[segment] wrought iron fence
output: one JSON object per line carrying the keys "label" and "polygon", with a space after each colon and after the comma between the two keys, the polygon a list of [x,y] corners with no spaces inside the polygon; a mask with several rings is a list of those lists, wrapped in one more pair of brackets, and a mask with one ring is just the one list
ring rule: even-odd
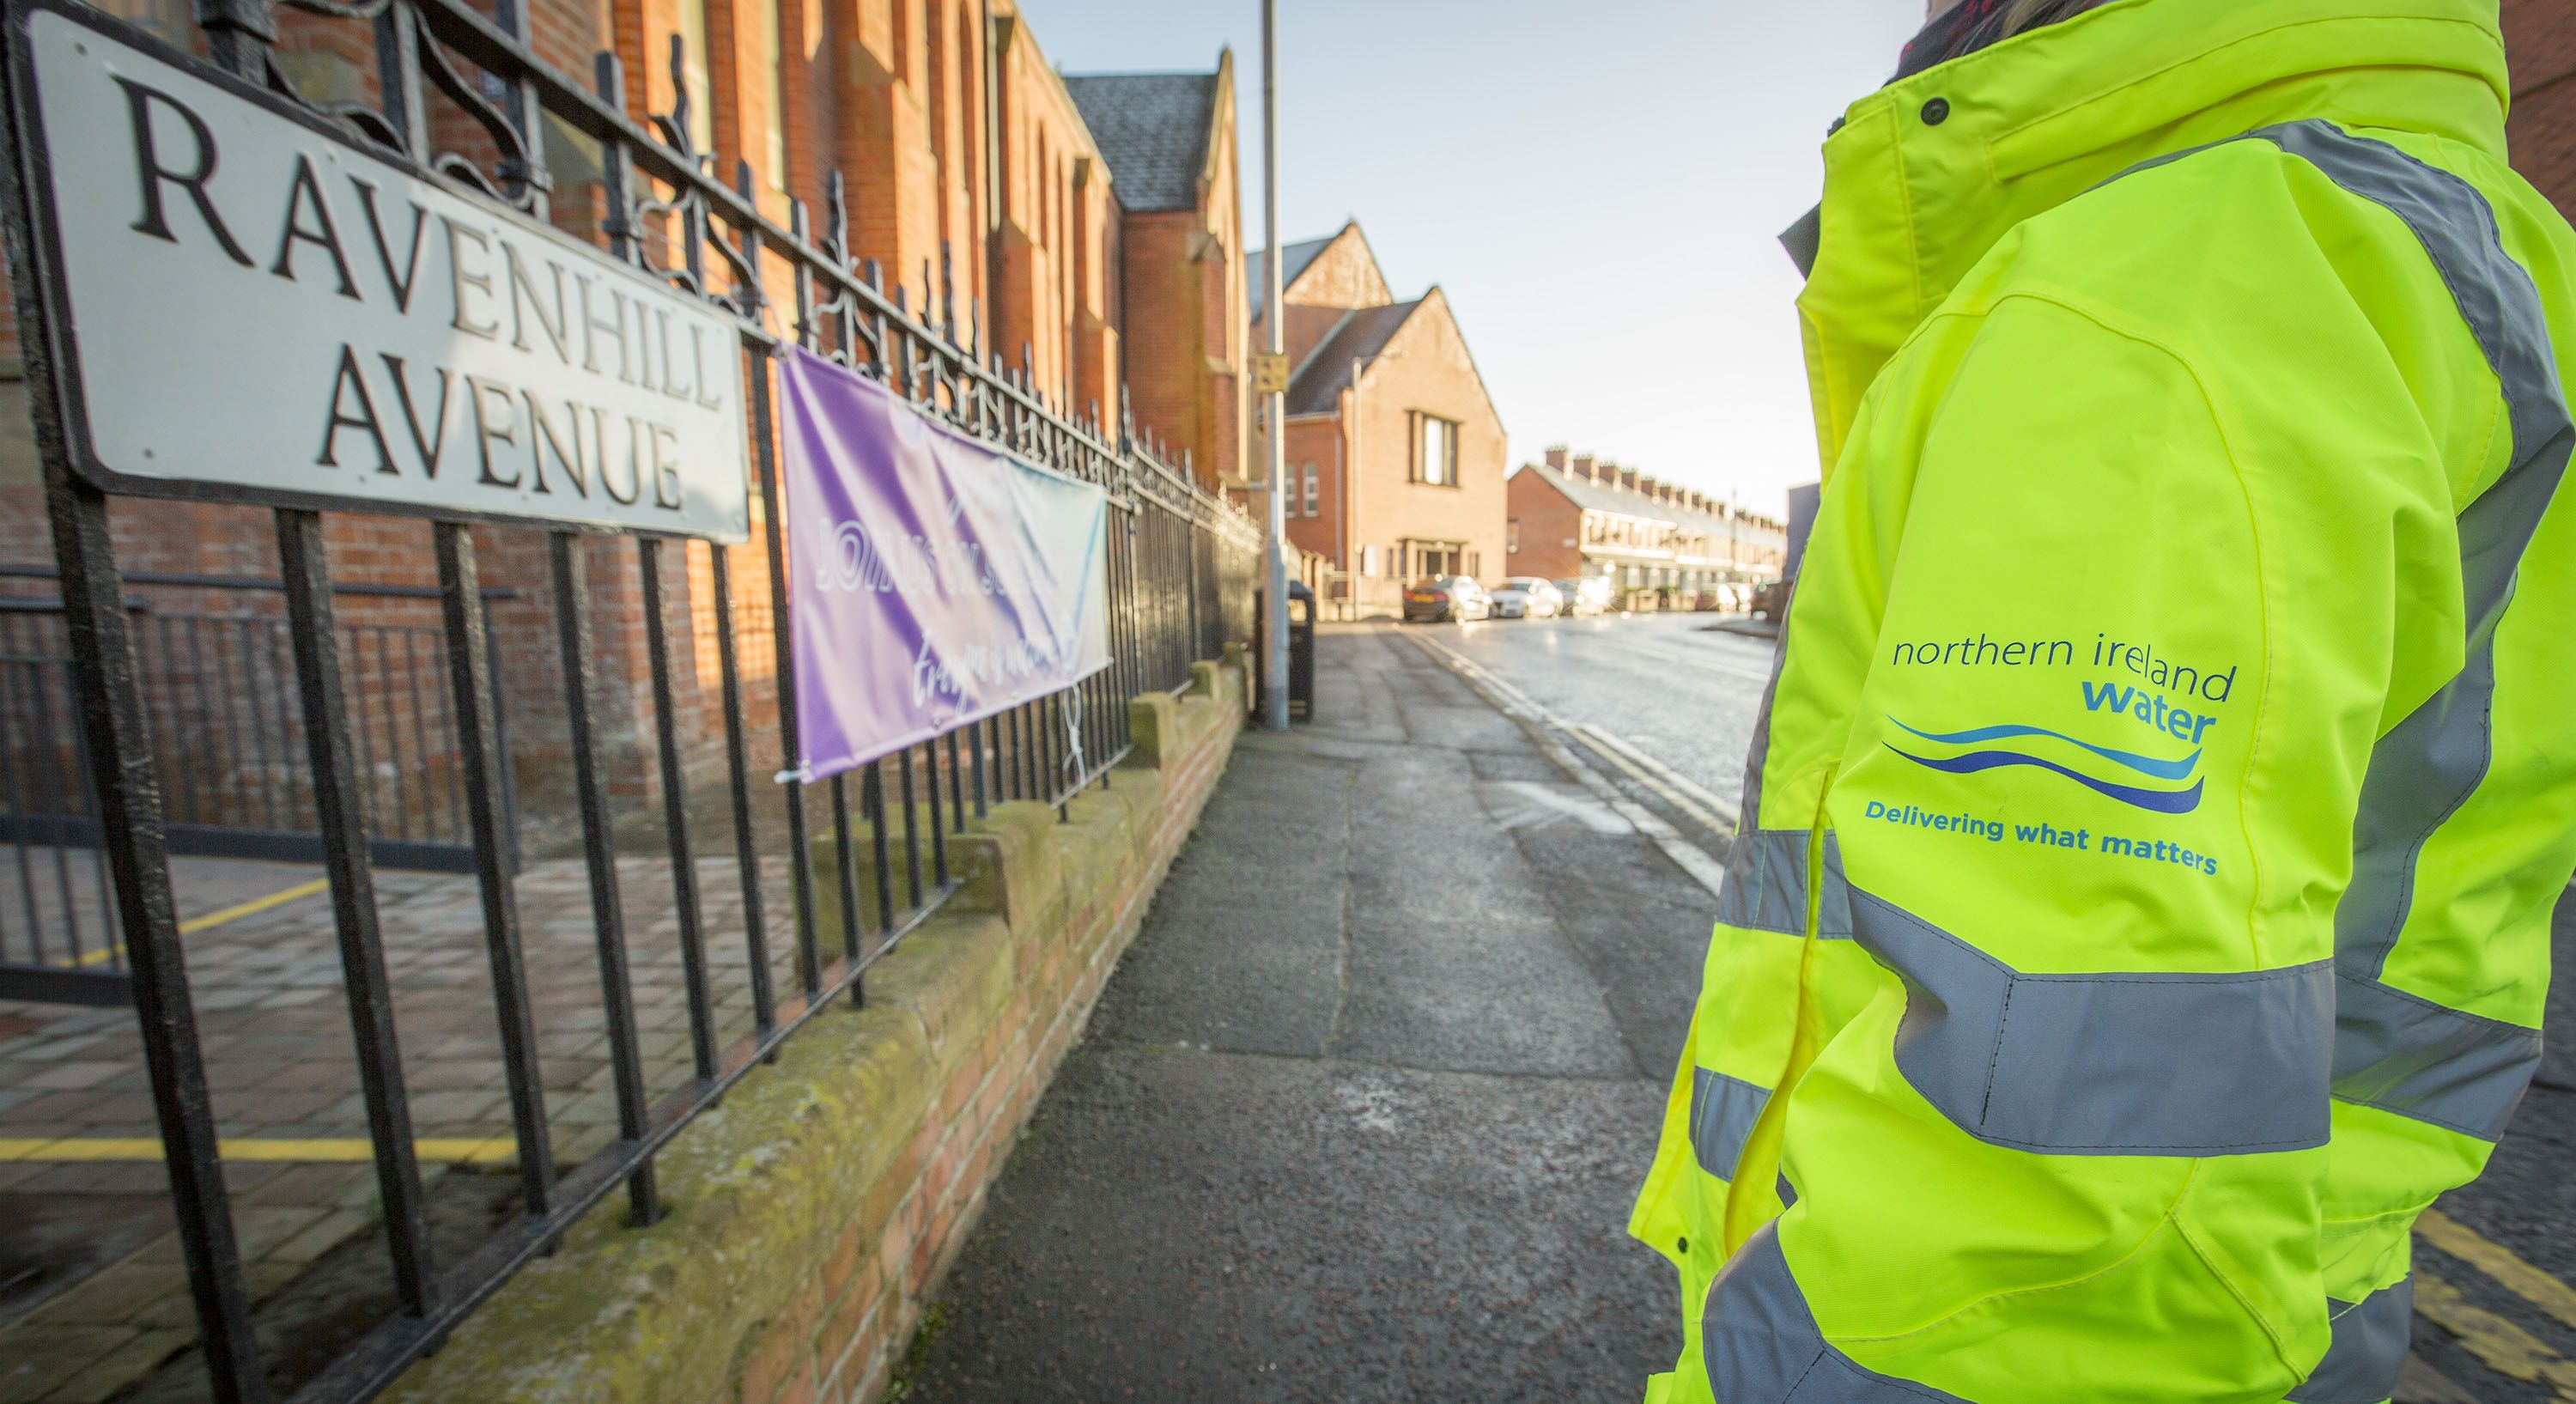
{"label": "wrought iron fence", "polygon": [[[442,733],[452,740],[453,773],[415,786],[470,848],[516,1155],[516,1216],[452,1262],[434,1256],[372,877],[379,826],[415,803],[370,790],[353,677],[396,656],[415,680],[428,635],[352,632],[336,620],[319,513],[297,506],[274,512],[284,615],[253,649],[283,644],[277,744],[302,748],[295,800],[326,868],[392,1279],[393,1312],[293,1391],[294,1399],[337,1404],[377,1393],[599,1201],[623,1188],[630,1221],[647,1225],[663,1214],[655,1154],[830,1001],[858,993],[865,969],[958,890],[952,839],[995,804],[1021,798],[1061,808],[1129,751],[1128,696],[1187,686],[1192,662],[1250,635],[1258,532],[1246,517],[1137,444],[1123,414],[1057,406],[977,336],[941,277],[918,301],[850,251],[842,183],[834,176],[818,232],[801,203],[783,226],[757,208],[747,166],[719,181],[689,144],[686,108],[632,122],[617,60],[602,53],[587,85],[537,59],[521,1],[280,0],[321,21],[368,28],[379,74],[368,102],[305,103],[269,49],[276,32],[265,0],[211,0],[197,9],[216,67],[339,125],[389,159],[538,221],[583,231],[610,254],[733,314],[747,371],[759,534],[747,549],[637,535],[549,532],[545,572],[616,1122],[607,1145],[559,1171],[539,1058],[511,853],[511,811],[474,523],[433,518]],[[1077,685],[813,785],[771,783],[800,757],[775,444],[773,355],[793,340],[893,386],[924,412],[1108,492],[1112,667]],[[213,1397],[227,1404],[266,1396],[171,893],[168,856],[193,803],[137,677],[209,636],[129,613],[101,493],[51,461],[47,477],[71,678],[86,743],[55,761],[96,775],[95,829],[133,990]],[[660,834],[687,1007],[688,1070],[675,1089],[654,1096],[643,1065],[602,723],[594,710],[594,573],[630,571],[641,600]],[[711,817],[696,808],[674,657],[700,638],[674,638],[673,589],[706,590],[725,798],[710,848],[734,853],[738,931],[714,930],[698,858]],[[557,217],[539,127],[550,122],[597,146],[594,219]],[[63,443],[62,407],[49,389],[47,307],[22,278],[15,287],[42,443]],[[16,654],[0,662],[0,687],[59,697],[58,661]],[[788,951],[772,952],[762,858],[784,852]],[[748,1032],[722,1038],[715,989],[722,967],[748,983]],[[28,247],[30,173],[13,162],[6,194],[14,248]],[[737,600],[736,549],[749,551],[768,598]],[[759,837],[772,811],[784,842]]]}

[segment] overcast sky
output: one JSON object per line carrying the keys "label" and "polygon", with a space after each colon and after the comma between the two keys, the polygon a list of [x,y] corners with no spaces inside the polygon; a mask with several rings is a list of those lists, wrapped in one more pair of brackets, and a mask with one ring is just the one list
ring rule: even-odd
{"label": "overcast sky", "polygon": [[[1444,286],[1510,435],[1514,465],[1559,441],[1776,513],[1786,486],[1818,475],[1793,303],[1799,281],[1774,236],[1818,197],[1822,132],[1846,104],[1884,80],[1923,12],[1918,0],[1280,0],[1281,236],[1289,242],[1333,232],[1347,215],[1360,219],[1399,299]],[[1259,0],[1019,0],[1039,45],[1067,73],[1208,69],[1223,44],[1236,50],[1246,221],[1256,248],[1261,234]]]}

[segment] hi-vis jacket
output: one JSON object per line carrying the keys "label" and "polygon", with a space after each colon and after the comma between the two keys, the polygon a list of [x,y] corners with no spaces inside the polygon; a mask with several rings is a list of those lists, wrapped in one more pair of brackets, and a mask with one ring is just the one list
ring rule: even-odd
{"label": "hi-vis jacket", "polygon": [[2408,1336],[2410,1222],[2436,1195],[2477,1175],[2538,1061],[2551,906],[2576,866],[2576,507],[2558,490],[2569,459],[2576,235],[2505,163],[2506,68],[2495,0],[2124,0],[1900,81],[1855,104],[1827,142],[1820,250],[1801,304],[1827,480],[1760,731],[1689,1046],[1631,1230],[1680,1269],[1687,1343],[1648,1400],[1821,1404],[2378,1401],[2390,1396]]}

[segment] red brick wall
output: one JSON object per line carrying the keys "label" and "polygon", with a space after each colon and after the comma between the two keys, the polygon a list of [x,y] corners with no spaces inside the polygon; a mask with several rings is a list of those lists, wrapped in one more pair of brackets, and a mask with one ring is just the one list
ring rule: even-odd
{"label": "red brick wall", "polygon": [[1506,486],[1507,516],[1517,524],[1517,551],[1507,550],[1504,574],[1544,576],[1553,579],[1576,577],[1581,571],[1580,535],[1582,512],[1563,492],[1534,472],[1524,471],[1511,475]]}
{"label": "red brick wall", "polygon": [[2571,218],[2576,218],[2576,6],[2565,0],[2506,0],[2501,9],[2514,94],[2507,131],[2516,168]]}
{"label": "red brick wall", "polygon": [[795,1297],[737,1357],[742,1361],[727,1400],[743,1404],[803,1404],[822,1397],[862,1404],[878,1398],[985,1205],[986,1194],[1061,1063],[1082,1036],[1090,1013],[1220,775],[1243,721],[1241,687],[1231,682],[1188,706],[1215,704],[1215,720],[1184,753],[1163,758],[1160,804],[1142,851],[1124,849],[1118,871],[1085,887],[1096,896],[1056,929],[1020,941],[1012,998],[972,1052],[959,1061],[914,1134],[851,1220],[819,1271],[809,1274]]}
{"label": "red brick wall", "polygon": [[[1333,417],[1307,417],[1289,421],[1286,438],[1287,462],[1292,489],[1289,495],[1288,535],[1293,546],[1325,559],[1335,569],[1346,569],[1342,556],[1343,467],[1344,449],[1341,420]],[[1302,470],[1309,462],[1316,466],[1318,482],[1317,512],[1311,516],[1303,514]]]}
{"label": "red brick wall", "polygon": [[[1123,309],[1126,384],[1138,433],[1167,446],[1175,459],[1186,450],[1202,483],[1212,488],[1247,471],[1250,392],[1245,363],[1249,332],[1244,295],[1244,252],[1239,241],[1239,191],[1235,188],[1230,84],[1220,83],[1219,159],[1195,209],[1130,213],[1120,222],[1124,242]],[[1266,473],[1266,462],[1250,465],[1255,473]]]}

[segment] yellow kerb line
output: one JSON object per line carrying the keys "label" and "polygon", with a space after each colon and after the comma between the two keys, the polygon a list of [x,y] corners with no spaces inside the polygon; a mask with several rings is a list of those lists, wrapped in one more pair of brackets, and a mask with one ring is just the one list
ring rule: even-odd
{"label": "yellow kerb line", "polygon": [[[266,911],[327,889],[328,879],[315,879],[261,897],[181,922],[178,928],[179,934],[186,936]],[[77,963],[83,967],[109,960],[112,953],[122,951],[122,947],[104,947],[81,956]]]}
{"label": "yellow kerb line", "polygon": [[[162,1143],[156,1138],[68,1138],[0,1139],[0,1162],[99,1162],[160,1161],[163,1157]],[[221,1159],[248,1162],[296,1162],[339,1163],[372,1161],[373,1142],[362,1138],[289,1139],[224,1138],[218,1142]],[[462,1165],[506,1163],[516,1158],[516,1142],[511,1136],[472,1138],[424,1138],[413,1142],[420,1160]]]}
{"label": "yellow kerb line", "polygon": [[2569,1327],[2576,1328],[2576,1289],[2521,1259],[2516,1255],[2435,1209],[2428,1209],[2417,1220],[2417,1231],[2437,1247],[2475,1267],[2501,1285]]}

